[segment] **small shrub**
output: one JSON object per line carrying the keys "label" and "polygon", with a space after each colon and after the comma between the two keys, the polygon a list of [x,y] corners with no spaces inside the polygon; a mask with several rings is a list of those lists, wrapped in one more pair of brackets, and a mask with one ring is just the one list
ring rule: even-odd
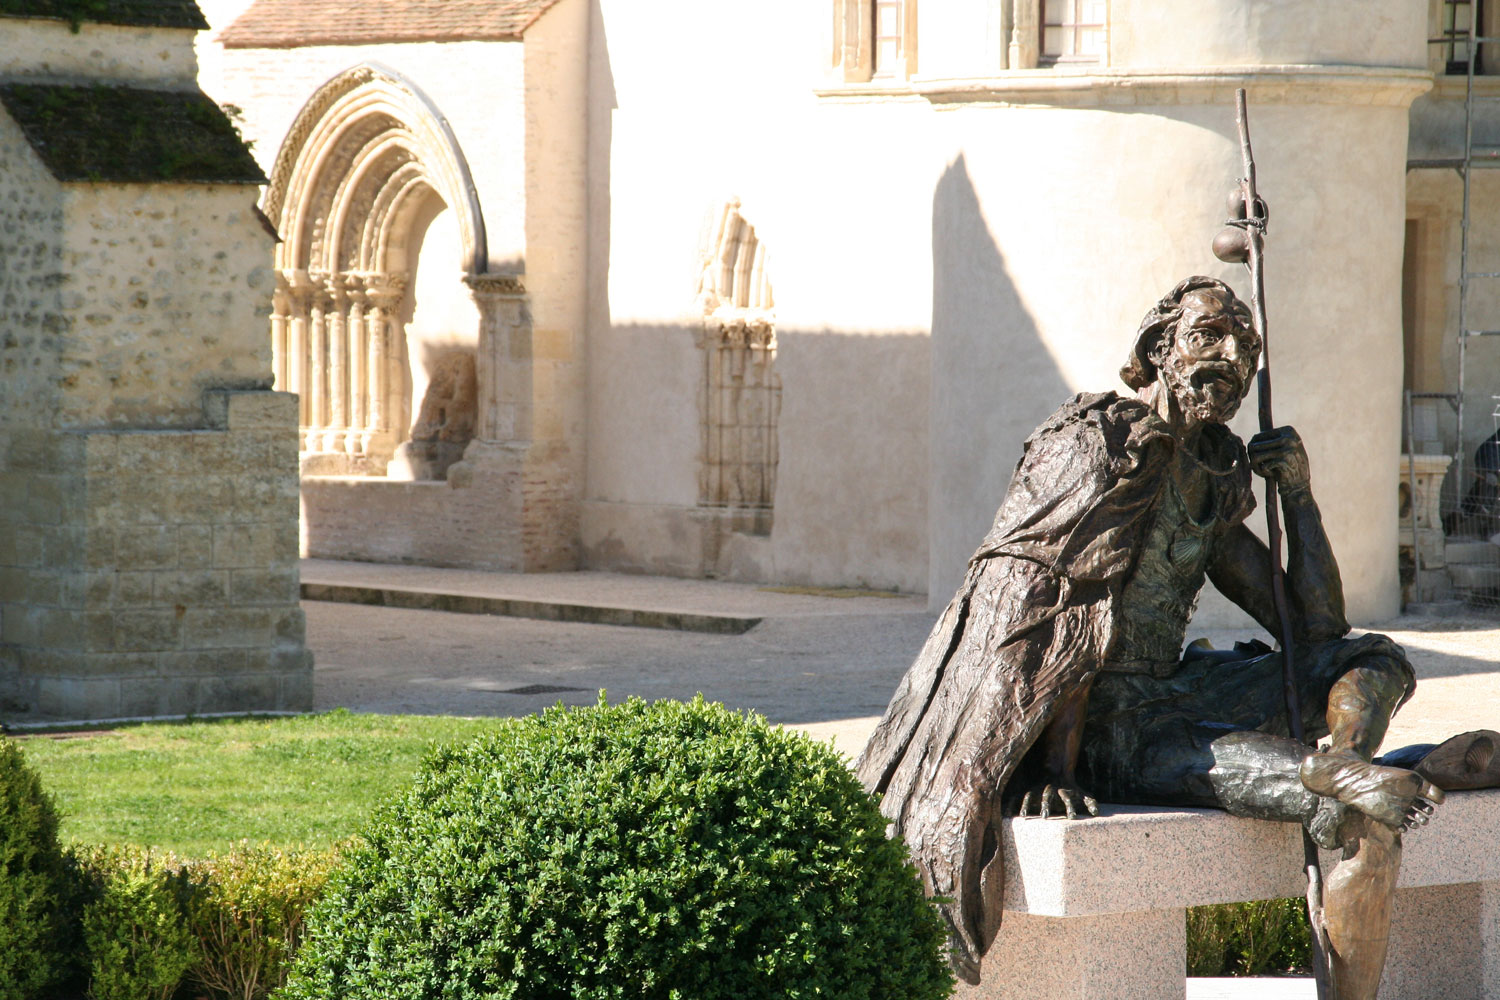
{"label": "small shrub", "polygon": [[430,757],[410,791],[378,813],[310,916],[308,937],[280,1000],[414,1000],[672,998],[748,1000],[821,997],[925,1000],[949,995],[944,932],[899,844],[885,838],[885,821],[832,748],[701,701],[689,703],[631,701],[513,720],[468,746],[441,749]]}
{"label": "small shrub", "polygon": [[1304,899],[1290,898],[1188,908],[1187,914],[1187,971],[1189,976],[1250,976],[1305,970],[1311,966],[1311,939]]}
{"label": "small shrub", "polygon": [[185,875],[192,885],[186,901],[186,920],[199,948],[188,978],[207,994],[232,1000],[262,1000],[283,983],[302,936],[305,913],[321,893],[337,854],[333,851],[289,852],[267,846],[243,848],[188,865]]}
{"label": "small shrub", "polygon": [[100,879],[97,894],[82,907],[82,934],[89,961],[89,996],[96,1000],[170,1000],[196,956],[196,944],[183,919],[180,898],[184,887],[180,869],[169,859],[154,860],[148,852],[104,850],[96,853],[92,867]]}
{"label": "small shrub", "polygon": [[57,839],[57,817],[51,801],[15,743],[0,736],[0,1000],[29,1000],[42,994],[62,973],[63,963],[57,947],[62,928],[59,914],[62,861]]}

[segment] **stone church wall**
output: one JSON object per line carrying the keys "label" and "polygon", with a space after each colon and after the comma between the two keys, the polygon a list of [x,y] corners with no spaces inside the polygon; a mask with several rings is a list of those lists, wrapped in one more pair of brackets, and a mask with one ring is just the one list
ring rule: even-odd
{"label": "stone church wall", "polygon": [[75,315],[62,342],[62,376],[67,388],[59,397],[58,424],[65,426],[193,426],[202,422],[202,392],[212,387],[269,388],[270,345],[264,331],[273,278],[265,252],[266,234],[253,213],[253,189],[195,184],[96,185],[64,191],[64,211],[68,221],[61,263],[65,276],[60,288],[63,310]]}
{"label": "stone church wall", "polygon": [[[299,113],[319,85],[356,64],[387,67],[423,94],[451,130],[473,177],[483,221],[489,275],[525,275],[495,300],[486,279],[465,287],[462,273],[432,275],[429,262],[453,257],[426,245],[391,266],[417,269],[419,312],[432,305],[433,282],[448,282],[456,294],[490,302],[504,354],[494,421],[481,414],[478,434],[443,482],[411,481],[411,463],[393,462],[394,477],[309,474],[302,480],[304,551],[312,555],[439,563],[503,569],[564,569],[577,567],[577,496],[583,476],[582,379],[585,287],[578,277],[583,267],[586,122],[582,115],[587,68],[582,53],[588,6],[583,0],[563,0],[520,41],[315,46],[291,50],[217,48],[205,53],[205,88],[246,109],[245,124],[268,171]],[[412,336],[470,344],[476,330],[443,332],[407,326],[413,390],[420,385]],[[480,334],[477,363],[485,371],[489,341]],[[410,399],[411,417],[419,418],[422,399]]]}
{"label": "stone church wall", "polygon": [[[718,4],[659,3],[648,18],[626,4],[602,0],[591,28],[590,250],[589,447],[583,539],[590,566],[820,585],[855,585],[923,592],[927,587],[929,362],[934,241],[932,191],[940,165],[929,148],[932,112],[922,105],[819,104],[817,98],[827,6],[768,1],[752,19]],[[773,524],[768,539],[733,532],[717,559],[705,554],[715,512],[699,505],[704,317],[694,298],[711,247],[713,220],[734,197],[766,249],[766,269],[775,287],[776,370],[782,382]],[[658,18],[674,24],[677,36],[716,40],[704,45],[661,46],[652,39]]]}
{"label": "stone church wall", "polygon": [[[1352,617],[1368,622],[1396,611],[1395,504],[1390,457],[1398,446],[1401,241],[1408,106],[1427,86],[1424,10],[1396,0],[1335,0],[1312,6],[1241,0],[1117,0],[1100,64],[1009,70],[1002,49],[1007,3],[970,0],[925,12],[908,62],[921,72],[860,83],[847,79],[829,17],[845,5],[768,0],[748,19],[738,7],[687,0],[591,0],[586,28],[563,28],[581,5],[561,4],[534,26],[536,62],[516,43],[477,42],[222,52],[223,99],[242,94],[265,163],[298,106],[320,81],[360,59],[386,60],[421,85],[450,118],[473,169],[489,232],[491,266],[525,261],[533,314],[526,361],[537,427],[572,447],[584,564],[592,567],[923,591],[942,604],[992,517],[1027,434],[1073,392],[1115,388],[1122,351],[1146,309],[1183,276],[1207,272],[1245,289],[1242,270],[1218,264],[1207,249],[1240,166],[1231,108],[1235,87],[1248,86],[1264,189],[1275,199],[1269,289],[1278,376],[1278,420],[1306,426],[1322,504],[1344,567]],[[730,532],[702,490],[713,419],[703,274],[712,263],[714,224],[731,204],[754,229],[774,296],[777,419],[773,503]],[[537,125],[566,117],[574,83],[535,93],[533,69],[573,30],[588,38],[586,125],[587,194],[570,195],[574,134]],[[548,222],[587,230],[584,266],[576,250]],[[582,340],[567,310],[587,308]],[[1248,436],[1255,418],[1248,409],[1235,428]],[[538,460],[542,482],[566,482]]]}
{"label": "stone church wall", "polygon": [[[5,50],[6,111],[0,113],[0,533],[0,717],[13,721],[311,708],[312,675],[298,602],[295,397],[270,391],[270,348],[264,333],[272,287],[268,235],[254,213],[256,171],[219,113],[192,88],[192,29],[105,27],[2,19],[0,33],[18,45]],[[183,129],[201,128],[198,160],[172,160],[173,141],[147,142],[117,122],[67,117],[98,100],[143,116],[142,108],[192,106]],[[25,104],[36,83],[49,87],[56,108],[39,118]],[[76,159],[68,160],[42,138],[55,128]],[[141,89],[91,89],[99,81]]]}
{"label": "stone church wall", "polygon": [[58,374],[55,346],[59,337],[66,335],[59,318],[64,215],[58,186],[32,151],[17,124],[0,113],[0,322],[0,418],[0,433],[23,417],[46,423],[51,412],[47,402]]}
{"label": "stone church wall", "polygon": [[[1412,4],[1267,5],[1245,1],[1110,4],[1115,32],[1099,69],[976,70],[965,46],[919,43],[920,77],[846,86],[829,67],[829,5],[768,2],[752,24],[720,5],[658,2],[647,19],[632,4],[602,0],[593,32],[591,204],[608,205],[608,221],[595,219],[592,282],[603,299],[591,313],[589,478],[584,537],[592,559],[624,566],[655,547],[692,557],[694,408],[682,390],[695,379],[690,288],[701,221],[735,195],[771,254],[782,392],[780,467],[765,578],[786,582],[857,583],[927,591],[941,605],[988,526],[1027,434],[1072,392],[1117,388],[1121,356],[1144,311],[1182,276],[1206,272],[1245,288],[1243,269],[1221,266],[1208,251],[1224,215],[1223,194],[1241,172],[1232,112],[1234,87],[1248,85],[1263,189],[1275,199],[1268,282],[1278,383],[1277,420],[1305,427],[1321,502],[1345,572],[1351,616],[1369,622],[1396,612],[1394,456],[1399,438],[1400,276],[1408,105],[1427,86],[1423,11]],[[658,47],[648,36],[658,17],[714,45]],[[965,22],[945,10],[925,19],[918,32],[961,31]],[[1252,406],[1234,426],[1244,436],[1255,430]]]}

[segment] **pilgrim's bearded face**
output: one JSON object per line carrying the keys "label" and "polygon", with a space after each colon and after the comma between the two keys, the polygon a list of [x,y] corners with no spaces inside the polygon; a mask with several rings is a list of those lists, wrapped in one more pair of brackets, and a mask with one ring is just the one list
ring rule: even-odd
{"label": "pilgrim's bearded face", "polygon": [[1165,345],[1158,360],[1159,377],[1173,394],[1183,412],[1205,422],[1225,423],[1233,417],[1248,392],[1261,350],[1260,340],[1233,310],[1231,301],[1215,290],[1204,289],[1189,293],[1182,300],[1182,315],[1174,328],[1170,343]]}

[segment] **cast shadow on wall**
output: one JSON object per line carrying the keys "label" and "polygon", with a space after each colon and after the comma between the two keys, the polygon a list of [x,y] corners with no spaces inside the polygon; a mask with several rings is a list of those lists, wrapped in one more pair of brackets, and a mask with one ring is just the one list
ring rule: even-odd
{"label": "cast shadow on wall", "polygon": [[[930,605],[941,608],[961,582],[967,560],[982,540],[1005,493],[1025,438],[1074,391],[1065,381],[1017,289],[986,216],[963,153],[947,166],[934,190],[932,236],[933,270],[929,528],[930,562],[928,588]],[[1029,235],[1034,241],[1083,238],[1084,234],[1043,231]],[[1024,190],[1007,195],[1018,200],[1028,197]],[[1066,341],[1053,347],[1067,349]]]}

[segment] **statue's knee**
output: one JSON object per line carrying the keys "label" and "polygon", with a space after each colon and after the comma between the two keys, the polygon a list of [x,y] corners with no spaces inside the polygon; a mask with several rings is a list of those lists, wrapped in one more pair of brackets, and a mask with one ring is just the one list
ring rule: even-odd
{"label": "statue's knee", "polygon": [[1415,690],[1416,682],[1413,669],[1404,656],[1381,651],[1368,653],[1353,661],[1339,683],[1348,682],[1356,687],[1364,699],[1386,703],[1391,711],[1411,697]]}

